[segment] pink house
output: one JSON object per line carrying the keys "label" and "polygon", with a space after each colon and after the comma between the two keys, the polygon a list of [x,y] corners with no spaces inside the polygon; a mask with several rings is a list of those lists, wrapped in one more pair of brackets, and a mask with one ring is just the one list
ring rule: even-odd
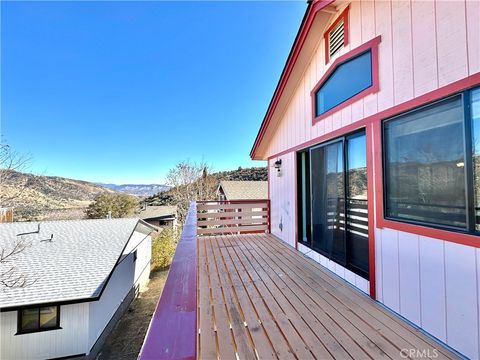
{"label": "pink house", "polygon": [[[272,233],[384,305],[466,356],[479,359],[480,224],[480,2],[476,1],[314,1],[310,3],[251,152],[252,159],[268,160]],[[275,167],[281,160],[280,173]]]}
{"label": "pink house", "polygon": [[252,210],[260,204],[228,203],[193,204],[166,285],[142,349],[141,359],[209,358],[433,358],[480,357],[480,142],[480,1],[347,1],[315,0],[308,3],[307,10],[251,152],[252,159],[269,161],[269,201],[261,204],[261,234],[238,235],[252,226]]}

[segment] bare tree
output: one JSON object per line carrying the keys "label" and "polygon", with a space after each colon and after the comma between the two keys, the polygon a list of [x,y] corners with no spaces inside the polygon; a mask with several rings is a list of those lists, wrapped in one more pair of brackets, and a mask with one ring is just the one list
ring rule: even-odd
{"label": "bare tree", "polygon": [[34,283],[36,281],[31,279],[15,265],[15,261],[31,244],[22,238],[14,240],[9,248],[0,248],[0,291],[6,288],[12,288],[25,287]]}
{"label": "bare tree", "polygon": [[217,179],[211,175],[212,169],[208,164],[203,161],[199,163],[191,162],[187,160],[179,163],[172,169],[168,173],[166,179],[168,184],[172,186],[172,194],[174,202],[177,203],[179,220],[183,223],[188,210],[189,205],[191,201],[206,200],[210,200],[214,199],[217,185]]}
{"label": "bare tree", "polygon": [[[0,207],[10,207],[14,205],[14,201],[22,194],[25,189],[33,185],[34,184],[28,183],[32,181],[33,177],[22,184],[15,183],[19,171],[25,171],[32,158],[13,151],[9,145],[4,143],[0,143]],[[16,186],[11,186],[14,182]]]}
{"label": "bare tree", "polygon": [[[11,186],[8,185],[14,184],[17,176],[17,171],[25,170],[30,161],[29,157],[21,155],[12,150],[8,144],[0,143],[0,207],[8,207],[13,206],[15,199],[21,196],[24,189],[32,185],[28,183],[18,184]],[[24,287],[34,282],[29,280],[27,275],[18,269],[15,262],[21,254],[31,244],[21,238],[16,238],[6,247],[0,247],[0,290],[7,288]]]}

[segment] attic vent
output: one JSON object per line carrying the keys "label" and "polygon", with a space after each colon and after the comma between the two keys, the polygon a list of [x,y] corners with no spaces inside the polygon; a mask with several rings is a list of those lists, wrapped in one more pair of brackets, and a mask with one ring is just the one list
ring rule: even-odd
{"label": "attic vent", "polygon": [[343,47],[348,45],[349,41],[349,6],[347,6],[324,33],[325,49],[325,63],[327,64],[332,56],[339,52]]}
{"label": "attic vent", "polygon": [[345,42],[345,35],[344,31],[345,25],[343,17],[334,27],[328,34],[328,42],[329,46],[328,50],[330,59],[333,56],[344,46]]}

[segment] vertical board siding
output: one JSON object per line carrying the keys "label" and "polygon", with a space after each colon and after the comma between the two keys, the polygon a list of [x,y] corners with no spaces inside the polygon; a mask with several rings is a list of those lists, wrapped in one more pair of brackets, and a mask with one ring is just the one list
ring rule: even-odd
{"label": "vertical board siding", "polygon": [[421,290],[421,307],[422,327],[434,336],[445,342],[446,342],[446,315],[445,292],[445,275],[444,252],[444,246],[443,242],[433,239],[421,236],[419,237],[420,245],[419,249],[420,257],[420,280],[422,285]]}
{"label": "vertical board siding", "polygon": [[480,250],[472,247],[388,229],[376,229],[377,264],[377,295],[379,301],[469,358],[480,358],[479,337],[479,290],[480,268],[478,261]]}
{"label": "vertical board siding", "polygon": [[480,23],[478,19],[478,14],[480,14],[480,1],[474,0],[468,0],[466,3],[466,11],[467,33],[467,43],[469,71],[469,75],[471,75],[480,72]]}
{"label": "vertical board siding", "polygon": [[413,63],[411,21],[411,7],[410,2],[404,1],[393,1],[391,6],[392,18],[392,35],[393,57],[394,94],[394,104],[397,105],[413,98]]}
{"label": "vertical board siding", "polygon": [[476,249],[472,247],[446,242],[445,243],[445,268],[447,331],[447,342],[454,348],[461,349],[464,354],[471,358],[478,358],[479,354],[478,333],[478,307],[476,261]]}
{"label": "vertical board siding", "polygon": [[436,27],[437,37],[439,77],[439,85],[444,86],[450,83],[468,76],[468,67],[467,63],[468,59],[466,41],[465,1],[436,1]]}
{"label": "vertical board siding", "polygon": [[400,303],[401,315],[407,318],[418,326],[421,324],[420,309],[420,277],[419,273],[420,267],[418,236],[413,234],[404,233],[400,233],[398,237],[399,267],[400,297]]}
{"label": "vertical board siding", "polygon": [[[480,2],[475,1],[370,1],[351,1],[349,12],[349,44],[325,64],[325,46],[323,33],[319,34],[317,47],[310,61],[304,70],[304,77],[299,81],[281,120],[274,133],[267,148],[267,157],[328,133],[348,124],[411,99],[480,71],[480,24],[478,20]],[[312,126],[311,101],[310,92],[336,58],[377,36],[381,36],[382,40],[379,46],[379,69],[380,91],[357,101]],[[332,14],[330,21],[326,24],[325,29],[337,18]],[[339,9],[339,13],[347,5],[343,3]]]}
{"label": "vertical board siding", "polygon": [[383,303],[390,308],[397,312],[400,312],[400,289],[399,278],[398,239],[398,232],[393,230],[385,229],[382,234],[382,251],[381,256],[383,260],[382,275],[383,273]]}
{"label": "vertical board siding", "polygon": [[269,182],[271,202],[271,232],[280,239],[292,246],[295,246],[295,196],[295,183],[296,175],[294,174],[296,161],[294,152],[279,157],[282,161],[281,170],[281,176],[277,175],[277,171],[274,167],[274,163],[278,158],[271,159],[268,163],[270,170],[270,177]]}
{"label": "vertical board siding", "polygon": [[[349,4],[349,44],[325,64],[325,48],[323,33],[319,33],[317,47],[304,71],[304,78],[299,81],[274,133],[268,143],[266,156],[270,157],[271,175],[269,184],[271,196],[272,232],[290,245],[295,245],[295,152],[282,155],[282,176],[278,178],[273,166],[276,154],[363,119],[368,116],[427,93],[480,71],[480,1],[372,1],[362,0],[339,4],[338,13]],[[371,228],[375,235],[376,295],[378,300],[439,339],[469,357],[480,358],[480,314],[479,310],[480,278],[480,250],[425,237],[392,230]],[[359,100],[312,125],[312,106],[310,92],[336,58],[377,36],[381,36],[379,47],[379,92]],[[300,244],[299,250],[357,287],[362,288],[368,282]],[[325,28],[335,21],[336,15],[332,15]],[[278,228],[281,220],[283,231]]]}
{"label": "vertical board siding", "polygon": [[381,87],[381,90],[378,94],[378,110],[381,111],[394,105],[394,100],[393,61],[392,47],[388,44],[392,43],[391,25],[392,21],[391,16],[391,5],[390,1],[381,1],[376,4],[376,34],[381,34],[382,40],[379,46],[379,71]]}
{"label": "vertical board siding", "polygon": [[422,34],[422,36],[413,36],[412,40],[413,50],[413,65],[414,87],[414,95],[417,96],[435,89],[438,87],[438,73],[436,53],[436,37],[435,26],[435,3],[430,1],[414,1],[412,4],[412,34]]}

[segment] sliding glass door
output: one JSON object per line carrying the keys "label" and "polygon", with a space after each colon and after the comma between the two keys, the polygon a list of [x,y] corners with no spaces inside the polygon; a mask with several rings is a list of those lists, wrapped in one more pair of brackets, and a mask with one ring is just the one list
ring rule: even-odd
{"label": "sliding glass door", "polygon": [[346,202],[347,206],[346,217],[346,237],[347,255],[346,260],[348,268],[365,277],[368,277],[368,209],[367,186],[366,147],[366,141],[365,132],[360,132],[347,137],[346,142],[347,157],[346,162]]}
{"label": "sliding glass door", "polygon": [[366,151],[365,132],[358,132],[330,142],[316,146],[297,154],[298,167],[299,205],[298,211],[299,217],[299,241],[332,260],[368,279],[368,233]]}
{"label": "sliding glass door", "polygon": [[313,225],[312,236],[312,248],[343,264],[345,255],[345,237],[344,233],[345,229],[342,223],[345,210],[344,182],[345,180],[344,167],[343,140],[310,149],[311,168],[312,200],[312,221]]}

